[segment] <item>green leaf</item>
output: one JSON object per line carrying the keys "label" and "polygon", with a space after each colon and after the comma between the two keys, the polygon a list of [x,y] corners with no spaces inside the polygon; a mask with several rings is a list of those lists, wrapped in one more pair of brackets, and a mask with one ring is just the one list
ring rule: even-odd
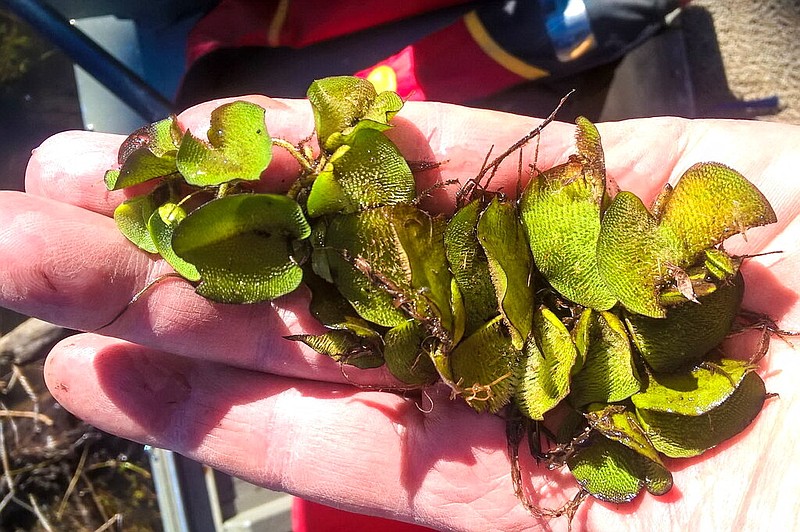
{"label": "green leaf", "polygon": [[578,357],[578,352],[569,332],[561,321],[548,308],[542,307],[533,315],[533,333],[535,341],[529,340],[525,346],[525,359],[519,366],[523,371],[515,395],[517,404],[524,415],[533,420],[543,420],[545,415],[568,395],[570,388],[570,376]]}
{"label": "green leaf", "polygon": [[489,271],[488,260],[477,238],[477,223],[483,207],[479,201],[473,201],[456,212],[448,223],[444,238],[446,254],[450,269],[463,298],[463,305],[466,313],[465,334],[469,335],[498,314],[497,298]]}
{"label": "green leaf", "polygon": [[357,333],[353,330],[345,328],[331,331],[318,335],[305,334],[286,336],[287,339],[304,343],[319,353],[329,356],[338,362],[364,369],[378,368],[384,364],[384,359],[380,352],[380,336],[372,337]]}
{"label": "green leaf", "polygon": [[380,132],[373,130],[363,130],[354,136],[352,143],[341,147],[335,152],[324,169],[316,178],[312,186],[307,203],[307,209],[310,216],[317,217],[325,214],[340,213],[351,213],[379,206],[413,202],[416,192],[414,178],[408,165],[393,143]]}
{"label": "green leaf", "polygon": [[632,501],[645,487],[655,495],[665,494],[673,486],[670,472],[660,464],[649,459],[621,443],[594,433],[588,442],[567,459],[567,464],[578,483],[594,497],[607,502],[620,503]]}
{"label": "green leaf", "polygon": [[235,180],[258,180],[271,161],[272,155],[272,141],[265,124],[265,110],[260,106],[244,101],[237,101],[217,107],[211,114],[211,123],[208,133],[208,143],[192,135],[190,131],[185,132],[176,157],[176,166],[188,184],[196,186],[215,186]]}
{"label": "green leaf", "polygon": [[312,243],[315,247],[313,259],[315,271],[322,276],[328,275],[342,294],[364,319],[390,328],[404,323],[410,315],[399,308],[403,304],[415,314],[432,319],[439,319],[446,330],[453,332],[455,322],[451,309],[451,279],[444,253],[443,234],[445,224],[413,206],[401,204],[346,215],[337,216],[316,227]]}
{"label": "green leaf", "polygon": [[520,358],[520,352],[514,348],[501,316],[498,316],[471,335],[461,341],[450,354],[450,367],[453,379],[461,391],[461,395],[473,409],[479,412],[496,412],[510,401],[516,384],[514,372]]}
{"label": "green leaf", "polygon": [[520,201],[520,215],[535,263],[548,282],[564,297],[581,305],[600,310],[608,310],[616,303],[616,299],[606,286],[598,270],[596,250],[601,225],[600,211],[605,192],[605,173],[602,150],[596,128],[585,119],[579,119],[577,142],[579,154],[571,157],[567,163],[554,167],[530,181]]}
{"label": "green leaf", "polygon": [[177,172],[175,157],[177,151],[180,132],[173,116],[138,129],[126,138],[119,150],[118,161],[122,168],[107,171],[104,178],[106,186],[109,190],[116,190],[139,184],[152,179],[169,175]]}
{"label": "green leaf", "polygon": [[385,344],[384,355],[387,367],[394,376],[406,384],[419,385],[431,384],[438,376],[431,359],[422,347],[423,342],[428,336],[426,331],[417,320],[410,320],[389,330],[384,337]]}
{"label": "green leaf", "polygon": [[684,246],[681,258],[685,264],[692,264],[699,254],[737,233],[742,233],[749,228],[773,223],[778,219],[768,201],[756,187],[736,171],[718,163],[700,163],[693,166],[684,173],[666,203],[661,219],[661,225],[669,229],[682,241]]}
{"label": "green leaf", "polygon": [[632,397],[639,422],[658,451],[670,457],[689,457],[698,455],[736,435],[749,425],[760,411],[766,396],[765,386],[751,364],[742,361],[724,359],[714,368],[699,367],[689,373],[652,376],[646,389]]}
{"label": "green leaf", "polygon": [[700,298],[699,303],[688,302],[667,309],[666,319],[656,319],[634,314],[626,314],[625,320],[631,337],[639,352],[651,368],[657,372],[671,372],[692,367],[700,363],[706,354],[721,342],[730,331],[740,307],[744,292],[744,278],[739,274],[729,283],[722,284],[710,294]]}
{"label": "green leaf", "polygon": [[195,266],[187,262],[176,255],[172,247],[172,237],[176,227],[186,216],[185,210],[180,206],[171,202],[167,202],[154,211],[148,220],[147,227],[157,251],[173,268],[176,272],[189,281],[200,281],[200,275]]}
{"label": "green leaf", "polygon": [[132,198],[117,206],[113,214],[114,219],[121,233],[130,241],[141,249],[150,253],[158,253],[158,250],[148,229],[147,222],[155,210],[156,206],[151,195],[148,194]]}
{"label": "green leaf", "polygon": [[532,264],[526,238],[514,205],[495,198],[481,215],[477,227],[477,237],[485,253],[500,312],[510,331],[514,347],[520,351],[531,330],[534,305],[534,290],[531,282],[532,274]]}
{"label": "green leaf", "polygon": [[656,221],[638,197],[629,192],[620,192],[605,212],[597,243],[597,261],[601,276],[612,294],[630,311],[655,318],[666,317],[666,311],[659,301],[660,287],[664,285],[670,277],[669,265],[678,263],[681,244],[669,230],[659,228]]}
{"label": "green leaf", "polygon": [[588,350],[583,368],[573,377],[570,397],[571,403],[578,407],[591,403],[610,403],[624,400],[640,390],[641,386],[627,333],[623,324],[616,315],[609,312],[592,313],[593,320],[590,325]]}
{"label": "green leaf", "polygon": [[174,231],[172,246],[178,257],[196,266],[201,276],[201,282],[197,289],[198,293],[212,300],[231,303],[249,303],[273,299],[295,290],[302,280],[302,270],[292,257],[292,241],[309,237],[310,228],[298,204],[285,196],[266,194],[239,194],[212,200],[194,211],[181,222]]}
{"label": "green leaf", "polygon": [[374,86],[367,80],[350,76],[335,76],[314,81],[308,89],[307,96],[313,108],[317,135],[321,145],[327,152],[332,152],[347,140],[347,135],[353,132],[355,128],[373,128],[379,130],[386,129],[389,120],[399,111],[403,104],[402,99],[396,94],[388,91],[377,94]]}

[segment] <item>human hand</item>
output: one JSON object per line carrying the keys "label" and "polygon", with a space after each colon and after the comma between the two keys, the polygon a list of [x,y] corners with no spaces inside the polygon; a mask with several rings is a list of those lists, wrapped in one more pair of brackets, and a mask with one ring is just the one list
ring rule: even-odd
{"label": "human hand", "polygon": [[[167,280],[157,285],[101,332],[78,335],[59,344],[48,359],[44,373],[55,398],[72,412],[104,430],[148,444],[168,448],[249,481],[350,510],[419,522],[440,529],[513,530],[546,525],[530,516],[513,494],[502,418],[477,414],[461,401],[449,401],[446,392],[433,391],[426,400],[354,388],[350,382],[384,385],[393,382],[382,370],[343,370],[334,362],[282,336],[322,330],[307,311],[307,296],[302,290],[267,304],[234,306],[207,302],[183,281]],[[107,192],[102,181],[103,172],[114,165],[121,137],[72,131],[52,138],[35,152],[27,173],[27,193],[0,193],[0,305],[70,327],[92,331],[109,322],[145,284],[170,268],[124,240],[110,216],[127,192]],[[747,283],[744,308],[768,314],[784,329],[800,329],[800,283],[797,279],[800,183],[787,177],[800,165],[800,132],[796,127],[762,123],[650,119],[600,125],[609,176],[650,203],[667,179],[674,181],[694,162],[713,160],[733,166],[759,187],[775,208],[779,223],[748,231],[748,242],[736,237],[725,248],[737,254],[782,250],[783,254],[748,259],[742,269]],[[676,486],[664,497],[643,494],[631,505],[617,507],[591,500],[582,506],[572,526],[594,529],[693,529],[776,528],[797,516],[800,459],[791,423],[800,413],[796,388],[800,367],[795,348],[776,340],[759,370],[770,392],[779,393],[743,434],[695,459],[670,460]],[[396,118],[390,135],[408,160],[448,162],[417,177],[420,191],[441,180],[475,177],[490,146],[505,148],[536,126],[539,120],[451,106],[410,102]],[[314,130],[308,103],[251,98],[266,108],[271,135],[296,142]],[[549,472],[526,461],[532,499],[541,506],[557,507],[576,492],[569,473]],[[536,166],[543,169],[563,161],[573,148],[573,127],[552,123],[543,133]],[[294,162],[279,150],[266,178],[266,187],[286,188],[295,174]],[[183,113],[181,125],[203,132],[216,101]],[[517,160],[511,156],[491,185],[513,192],[516,188]],[[755,334],[737,336],[725,346],[729,353],[748,357],[755,348]],[[426,206],[441,211],[452,205],[454,187],[436,192]],[[550,523],[555,528],[567,528],[564,519]]]}

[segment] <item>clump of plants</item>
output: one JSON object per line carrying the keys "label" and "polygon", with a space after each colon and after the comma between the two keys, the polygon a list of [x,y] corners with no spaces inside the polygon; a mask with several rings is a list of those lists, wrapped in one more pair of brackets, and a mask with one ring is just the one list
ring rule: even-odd
{"label": "clump of plants", "polygon": [[[571,514],[586,495],[617,503],[633,500],[643,490],[661,496],[672,488],[672,477],[662,457],[694,457],[739,433],[755,419],[768,395],[754,362],[728,358],[719,348],[740,311],[745,282],[739,271],[743,258],[727,254],[722,244],[729,236],[776,221],[775,213],[761,192],[736,171],[718,163],[697,163],[647,207],[633,192],[613,193],[608,185],[600,136],[592,122],[578,118],[575,152],[565,163],[534,174],[518,200],[484,189],[477,178],[461,189],[455,214],[446,217],[420,209],[412,167],[384,133],[404,103],[394,92],[377,92],[370,83],[350,76],[316,80],[307,93],[315,115],[316,150],[269,137],[263,108],[241,100],[214,110],[206,140],[180,128],[174,116],[136,131],[121,145],[118,168],[107,171],[104,182],[112,191],[155,180],[151,191],[122,203],[113,214],[123,234],[141,249],[161,256],[203,296],[222,303],[252,303],[278,298],[305,283],[312,292],[311,312],[327,327],[326,333],[289,336],[342,363],[366,369],[385,365],[406,388],[422,388],[442,382],[475,411],[506,416],[515,487],[524,504],[537,515]],[[557,510],[542,510],[524,499],[516,453],[526,433],[534,456],[554,468],[567,466],[581,488],[574,501]],[[300,162],[301,172],[287,194],[254,193],[250,187],[270,163],[273,144],[287,150]]]}

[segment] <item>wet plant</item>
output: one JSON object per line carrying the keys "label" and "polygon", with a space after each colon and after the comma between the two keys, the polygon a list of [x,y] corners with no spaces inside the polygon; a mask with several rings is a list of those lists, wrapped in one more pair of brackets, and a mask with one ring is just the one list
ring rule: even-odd
{"label": "wet plant", "polygon": [[[643,490],[659,496],[672,489],[672,476],[663,458],[697,456],[739,433],[754,420],[768,396],[754,362],[727,358],[718,346],[733,328],[745,291],[740,258],[727,253],[722,244],[729,236],[777,221],[774,211],[762,193],[738,172],[719,163],[701,162],[688,169],[673,188],[668,185],[649,208],[632,192],[611,193],[598,129],[583,117],[576,121],[575,153],[563,164],[533,174],[518,200],[490,192],[480,180],[493,172],[494,161],[459,192],[456,213],[446,217],[420,209],[412,167],[384,133],[404,103],[394,92],[377,92],[368,81],[345,76],[315,81],[307,91],[314,113],[317,150],[269,137],[263,108],[240,100],[214,110],[206,140],[180,128],[174,116],[134,132],[119,149],[119,167],[106,172],[105,183],[112,190],[152,181],[151,191],[120,204],[114,215],[123,234],[146,252],[160,255],[205,298],[224,303],[252,303],[278,298],[305,283],[312,292],[311,312],[327,327],[326,333],[289,336],[344,364],[366,369],[385,365],[407,391],[442,383],[475,411],[506,416],[515,490],[527,508],[539,516],[572,515],[586,495],[616,503],[631,501]],[[517,456],[526,436],[534,457],[552,468],[568,467],[581,490],[560,509],[541,509],[524,499]],[[290,151],[302,170],[287,194],[258,194],[249,187],[269,165],[273,145]],[[508,155],[542,132],[541,126],[503,155]]]}

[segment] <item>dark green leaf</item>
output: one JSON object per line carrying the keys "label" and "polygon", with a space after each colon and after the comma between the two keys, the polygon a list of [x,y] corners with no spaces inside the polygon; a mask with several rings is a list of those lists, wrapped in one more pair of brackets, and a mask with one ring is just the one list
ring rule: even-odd
{"label": "dark green leaf", "polygon": [[198,293],[216,301],[234,303],[249,303],[273,299],[295,290],[302,280],[302,270],[292,257],[292,241],[309,237],[310,229],[297,203],[285,196],[266,194],[239,194],[216,199],[195,210],[178,225],[174,232],[172,243],[175,253],[184,260],[196,266],[201,276],[201,283],[197,288]]}
{"label": "dark green leaf", "polygon": [[523,372],[518,384],[515,396],[517,404],[524,415],[533,420],[543,420],[544,414],[552,409],[568,395],[570,388],[570,376],[578,356],[577,348],[565,326],[552,312],[542,306],[533,316],[533,333],[535,341],[531,339],[526,343],[524,362],[519,365]]}
{"label": "dark green leaf", "polygon": [[432,360],[421,346],[428,335],[420,323],[414,320],[409,320],[389,330],[384,337],[385,344],[384,357],[388,368],[392,374],[404,383],[415,385],[423,385],[433,383],[437,376]]}
{"label": "dark green leaf", "polygon": [[641,385],[635,365],[627,332],[622,322],[613,314],[609,312],[592,313],[593,320],[590,325],[588,350],[583,368],[573,378],[570,399],[575,406],[581,406],[590,403],[610,403],[624,400],[640,390]]}
{"label": "dark green leaf", "polygon": [[474,201],[457,211],[449,221],[444,237],[446,253],[450,269],[463,297],[463,305],[466,312],[465,334],[469,335],[498,314],[497,299],[490,275],[488,261],[484,252],[477,239],[477,222],[482,209],[480,201]]}
{"label": "dark green leaf", "polygon": [[688,302],[669,308],[665,320],[627,313],[625,320],[632,339],[639,352],[654,371],[661,372],[671,372],[692,367],[701,362],[705,355],[722,341],[729,332],[740,307],[744,291],[744,281],[741,275],[737,275],[730,283],[722,285],[710,294],[701,298],[698,303]]}
{"label": "dark green leaf", "polygon": [[736,435],[749,425],[760,411],[766,396],[765,385],[749,363],[723,359],[717,367],[693,369],[692,373],[651,376],[649,384],[644,391],[632,397],[639,421],[657,450],[670,457],[693,457]]}
{"label": "dark green leaf", "polygon": [[510,337],[503,322],[502,317],[498,316],[470,336],[464,339],[455,347],[450,356],[450,365],[452,376],[461,392],[461,396],[477,411],[495,412],[508,403],[513,394],[516,383],[515,368],[519,362],[521,354],[514,348]]}

